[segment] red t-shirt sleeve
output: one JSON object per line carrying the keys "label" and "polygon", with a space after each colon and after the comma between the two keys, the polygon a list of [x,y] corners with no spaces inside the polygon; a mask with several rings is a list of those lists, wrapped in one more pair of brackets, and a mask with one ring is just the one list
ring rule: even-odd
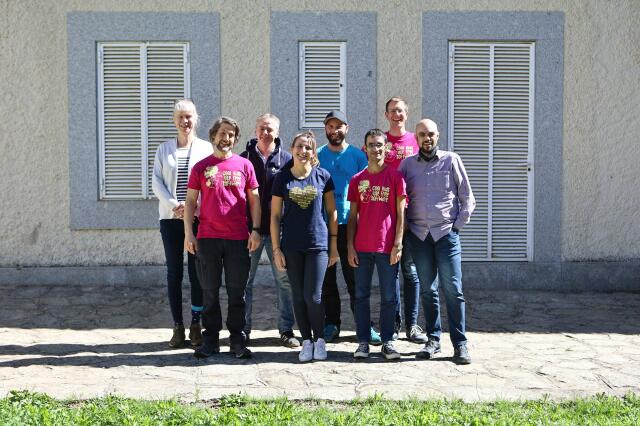
{"label": "red t-shirt sleeve", "polygon": [[255,189],[259,187],[254,168],[252,164],[247,160],[246,169],[247,167],[247,176],[248,176],[245,190],[248,189]]}
{"label": "red t-shirt sleeve", "polygon": [[358,186],[357,177],[356,179],[355,177],[350,180],[348,188],[347,200],[351,202],[358,202],[360,198],[359,196],[358,189],[357,191]]}

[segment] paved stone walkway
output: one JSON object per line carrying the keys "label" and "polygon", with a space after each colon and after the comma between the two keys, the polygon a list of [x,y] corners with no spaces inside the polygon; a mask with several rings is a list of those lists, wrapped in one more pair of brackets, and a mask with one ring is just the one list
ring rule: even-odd
{"label": "paved stone walkway", "polygon": [[451,362],[452,347],[445,335],[442,355],[433,361],[416,361],[414,355],[420,346],[401,339],[397,346],[404,356],[397,362],[387,362],[373,346],[371,359],[357,362],[351,357],[356,343],[352,316],[343,302],[343,332],[338,342],[330,345],[328,361],[303,364],[297,363],[297,351],[279,346],[276,329],[275,297],[268,267],[260,266],[258,287],[254,292],[254,331],[252,335],[253,360],[236,360],[226,353],[228,341],[223,330],[222,354],[202,362],[193,358],[191,349],[170,350],[167,345],[171,332],[170,316],[163,284],[154,287],[90,286],[0,286],[0,397],[14,389],[26,389],[48,393],[56,397],[86,398],[111,394],[154,399],[175,397],[187,401],[204,400],[240,392],[257,397],[286,396],[293,398],[313,397],[340,400],[377,394],[396,399],[408,397],[427,398],[436,397],[459,398],[466,400],[529,399],[548,396],[558,399],[602,393],[620,395],[630,391],[640,393],[640,294],[567,294],[542,292],[467,290],[467,313],[472,365],[458,366]]}

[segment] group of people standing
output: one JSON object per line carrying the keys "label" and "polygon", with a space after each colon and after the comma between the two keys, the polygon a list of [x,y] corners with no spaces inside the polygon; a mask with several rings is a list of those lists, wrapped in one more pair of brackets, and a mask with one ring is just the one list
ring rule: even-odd
{"label": "group of people standing", "polygon": [[[366,133],[362,150],[347,143],[348,121],[343,111],[330,111],[324,121],[327,143],[319,148],[315,135],[310,130],[294,136],[288,153],[279,137],[279,119],[273,114],[263,114],[256,119],[255,136],[239,156],[232,149],[241,137],[238,122],[225,116],[216,120],[209,131],[209,143],[196,137],[198,117],[194,103],[185,99],[175,102],[173,119],[178,135],[159,146],[154,163],[153,190],[159,200],[160,228],[166,256],[169,301],[174,322],[170,347],[182,347],[186,342],[182,310],[183,251],[188,250],[188,270],[191,283],[192,316],[188,336],[197,358],[205,358],[220,352],[219,333],[223,326],[219,297],[223,271],[228,299],[227,325],[231,352],[238,358],[252,357],[249,348],[254,284],[258,263],[265,249],[269,259],[277,292],[278,328],[282,345],[299,349],[300,362],[327,359],[327,344],[339,337],[341,326],[341,302],[337,282],[337,263],[339,259],[356,325],[358,343],[354,358],[368,358],[370,345],[380,345],[385,359],[397,359],[401,356],[395,347],[403,317],[408,340],[425,345],[415,357],[431,359],[440,351],[441,324],[438,287],[444,290],[455,363],[471,363],[465,332],[465,304],[461,281],[461,248],[458,234],[473,213],[475,202],[462,161],[457,154],[439,149],[437,124],[428,118],[419,121],[415,134],[405,129],[409,106],[401,97],[391,98],[384,107],[390,130],[371,129]],[[370,305],[371,284],[374,266],[377,270],[380,289],[379,329],[371,320]],[[425,309],[426,331],[417,325],[420,298]],[[403,277],[404,313],[401,312],[399,268]],[[302,345],[293,333],[294,322],[300,330]]]}

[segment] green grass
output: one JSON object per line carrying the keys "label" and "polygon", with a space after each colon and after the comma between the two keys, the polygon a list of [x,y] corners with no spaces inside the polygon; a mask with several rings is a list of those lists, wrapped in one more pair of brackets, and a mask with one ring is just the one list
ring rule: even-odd
{"label": "green grass", "polygon": [[0,425],[205,425],[212,424],[249,425],[279,424],[330,425],[382,425],[401,424],[416,425],[420,424],[467,425],[510,425],[514,424],[535,425],[557,424],[562,425],[640,425],[640,397],[632,393],[623,398],[602,395],[591,398],[557,402],[546,399],[526,402],[513,402],[467,403],[457,400],[436,400],[422,401],[414,400],[392,401],[377,396],[365,399],[342,402],[314,400],[292,401],[283,398],[266,400],[254,399],[239,395],[232,395],[204,404],[192,405],[182,404],[176,401],[148,401],[128,399],[112,396],[95,399],[76,401],[63,401],[54,399],[44,394],[13,390],[8,397],[0,400]]}

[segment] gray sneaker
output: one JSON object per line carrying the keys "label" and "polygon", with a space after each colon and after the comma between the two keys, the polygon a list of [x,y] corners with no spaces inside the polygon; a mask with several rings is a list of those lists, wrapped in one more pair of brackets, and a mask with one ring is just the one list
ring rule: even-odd
{"label": "gray sneaker", "polygon": [[383,343],[381,351],[384,356],[386,360],[393,360],[398,359],[402,356],[400,354],[395,348],[392,341],[388,341]]}
{"label": "gray sneaker", "polygon": [[466,343],[461,343],[456,345],[454,349],[454,353],[453,362],[462,365],[466,365],[471,363],[471,359]]}
{"label": "gray sneaker", "polygon": [[370,345],[365,342],[360,342],[357,349],[354,353],[354,358],[359,359],[364,359],[368,358],[369,354],[369,346]]}
{"label": "gray sneaker", "polygon": [[434,358],[435,354],[441,352],[441,347],[440,342],[434,339],[430,338],[425,345],[416,355],[416,359],[430,359]]}
{"label": "gray sneaker", "polygon": [[407,332],[407,337],[409,341],[416,343],[421,343],[423,344],[428,342],[428,336],[423,332],[422,328],[417,325],[412,325],[408,331]]}

